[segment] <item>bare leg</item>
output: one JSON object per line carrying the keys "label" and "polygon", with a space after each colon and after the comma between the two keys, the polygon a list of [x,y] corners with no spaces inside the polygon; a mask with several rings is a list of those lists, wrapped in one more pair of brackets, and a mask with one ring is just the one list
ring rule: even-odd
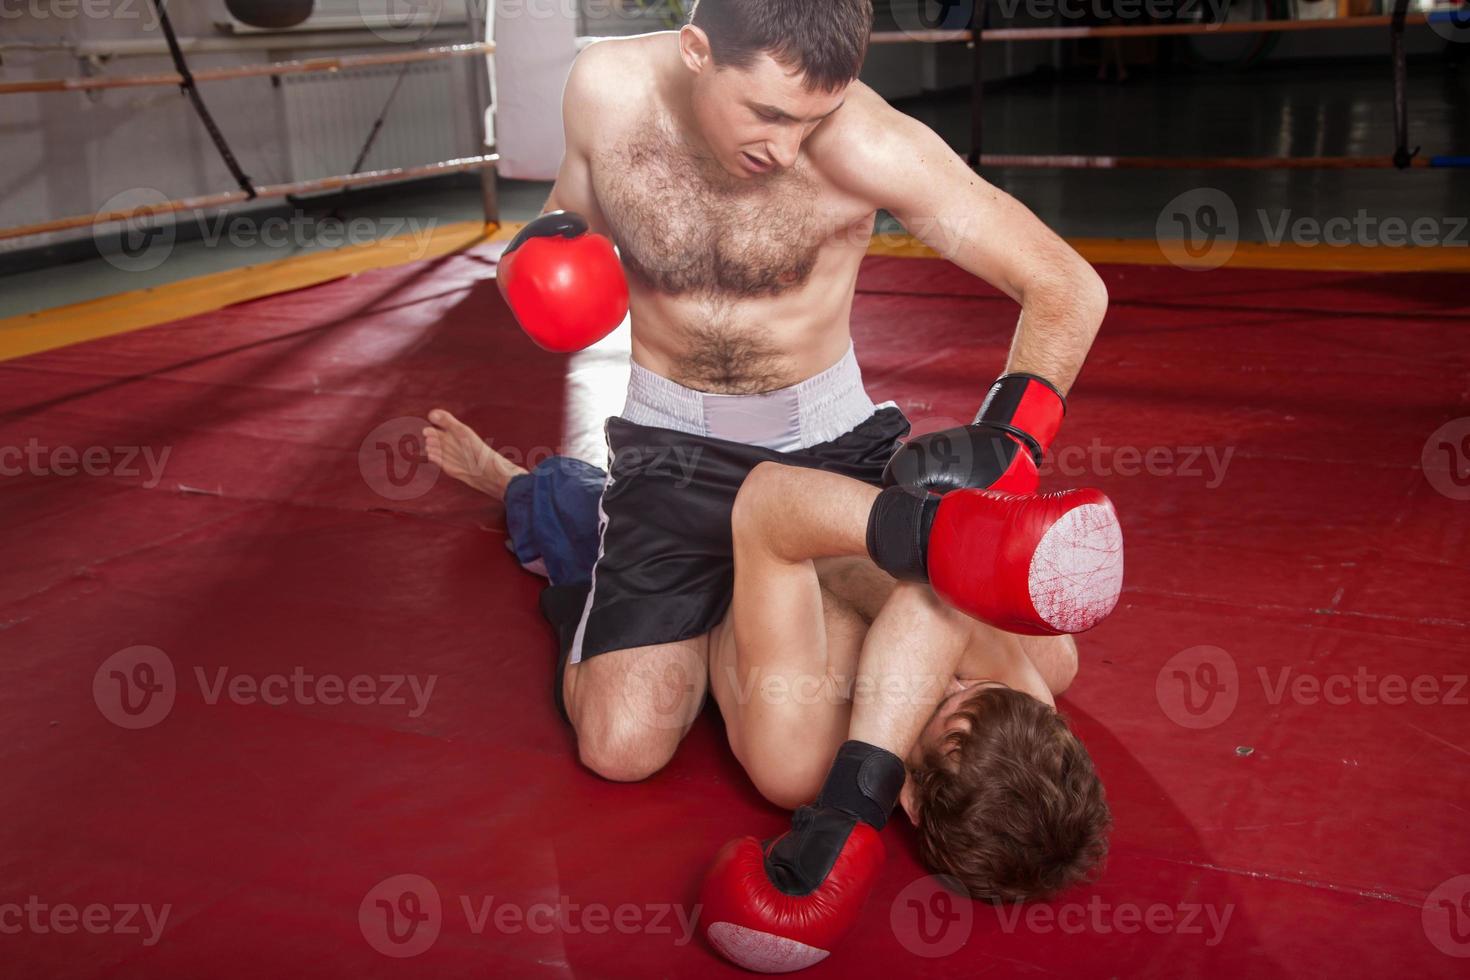
{"label": "bare leg", "polygon": [[427,455],[444,473],[498,500],[503,499],[510,479],[528,472],[494,450],[470,428],[447,411],[436,409],[428,415],[432,427],[423,430]]}
{"label": "bare leg", "polygon": [[628,782],[648,778],[666,765],[697,717],[707,689],[708,637],[700,637],[668,644],[608,652],[567,667],[563,687],[564,700],[577,737],[579,758],[589,769],[610,780]]}
{"label": "bare leg", "polygon": [[[568,665],[563,682],[564,701],[577,736],[579,758],[589,769],[613,781],[643,780],[661,769],[670,759],[697,716],[707,688],[708,638],[701,637],[675,643],[604,653],[580,664]],[[427,456],[448,475],[500,501],[512,479],[528,471],[508,460],[449,412],[435,409],[428,417],[433,427],[424,430]]]}

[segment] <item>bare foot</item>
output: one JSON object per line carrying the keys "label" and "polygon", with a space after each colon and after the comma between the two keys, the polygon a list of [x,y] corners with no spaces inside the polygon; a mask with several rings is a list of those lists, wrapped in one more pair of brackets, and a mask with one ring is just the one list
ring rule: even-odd
{"label": "bare foot", "polygon": [[527,470],[511,462],[493,449],[470,428],[446,411],[435,409],[427,416],[432,426],[423,431],[426,452],[430,460],[448,475],[498,500],[503,499],[509,482],[516,476],[526,474]]}

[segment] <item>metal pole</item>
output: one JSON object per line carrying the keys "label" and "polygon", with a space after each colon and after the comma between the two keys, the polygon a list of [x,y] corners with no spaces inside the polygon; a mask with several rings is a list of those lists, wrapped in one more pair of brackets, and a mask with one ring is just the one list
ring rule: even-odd
{"label": "metal pole", "polygon": [[968,161],[972,167],[978,168],[982,151],[984,71],[982,34],[984,27],[985,0],[973,0],[970,25],[972,50],[971,140]]}
{"label": "metal pole", "polygon": [[[484,154],[495,155],[495,149],[490,138],[490,127],[487,117],[487,107],[493,110],[493,95],[488,58],[474,58],[471,71],[473,88],[471,105],[476,115],[472,131],[476,133]],[[500,220],[497,168],[491,165],[480,172],[483,214],[486,224],[498,224]],[[467,6],[468,28],[475,42],[486,42],[490,40],[486,35],[490,16],[485,7],[486,0],[472,0]]]}
{"label": "metal pole", "polygon": [[1408,168],[1418,151],[1417,146],[1412,152],[1408,148],[1408,128],[1406,82],[1406,58],[1403,41],[1403,34],[1408,4],[1408,0],[1396,0],[1391,23],[1391,48],[1393,75],[1393,102],[1395,129],[1395,149],[1393,157],[1395,166],[1401,169]]}

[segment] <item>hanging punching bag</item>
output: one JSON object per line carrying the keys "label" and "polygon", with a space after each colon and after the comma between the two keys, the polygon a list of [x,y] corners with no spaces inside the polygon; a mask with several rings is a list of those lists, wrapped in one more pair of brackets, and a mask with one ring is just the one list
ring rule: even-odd
{"label": "hanging punching bag", "polygon": [[236,19],[250,26],[266,29],[283,29],[297,26],[309,18],[313,12],[314,0],[226,0],[226,7]]}

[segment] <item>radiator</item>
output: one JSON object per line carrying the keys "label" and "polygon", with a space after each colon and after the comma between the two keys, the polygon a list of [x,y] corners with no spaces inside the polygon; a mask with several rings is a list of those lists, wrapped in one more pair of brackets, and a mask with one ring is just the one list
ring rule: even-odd
{"label": "radiator", "polygon": [[362,170],[376,170],[438,162],[480,153],[472,125],[469,82],[453,62],[388,66],[282,77],[286,155],[294,181],[349,173],[402,72],[404,77]]}

